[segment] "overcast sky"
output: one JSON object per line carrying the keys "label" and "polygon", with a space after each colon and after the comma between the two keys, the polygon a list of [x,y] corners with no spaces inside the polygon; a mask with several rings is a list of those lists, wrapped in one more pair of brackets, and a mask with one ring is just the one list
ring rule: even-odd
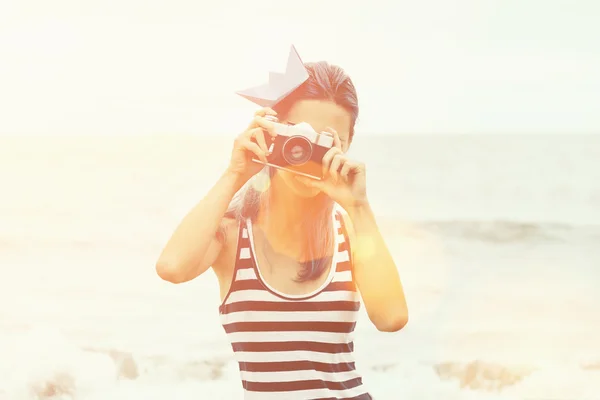
{"label": "overcast sky", "polygon": [[256,107],[233,91],[266,82],[269,70],[283,71],[291,43],[295,45],[304,61],[328,60],[345,68],[357,85],[362,112],[357,131],[367,133],[469,132],[484,133],[600,133],[600,0],[420,0],[300,0],[296,1],[115,0],[88,1],[72,0],[5,0],[0,2],[0,134],[21,133],[58,134],[135,134],[180,133],[207,134],[240,131]]}

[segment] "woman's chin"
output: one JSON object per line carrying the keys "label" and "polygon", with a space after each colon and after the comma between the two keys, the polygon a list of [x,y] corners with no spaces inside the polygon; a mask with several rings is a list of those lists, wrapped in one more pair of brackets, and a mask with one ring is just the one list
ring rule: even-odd
{"label": "woman's chin", "polygon": [[309,187],[304,184],[300,182],[297,183],[301,186],[296,190],[296,191],[298,195],[307,198],[313,198],[319,195],[321,192],[320,190],[312,187]]}
{"label": "woman's chin", "polygon": [[310,187],[296,179],[294,174],[286,171],[281,171],[283,179],[289,188],[297,195],[301,197],[308,198],[313,198],[320,194],[321,192],[318,188]]}

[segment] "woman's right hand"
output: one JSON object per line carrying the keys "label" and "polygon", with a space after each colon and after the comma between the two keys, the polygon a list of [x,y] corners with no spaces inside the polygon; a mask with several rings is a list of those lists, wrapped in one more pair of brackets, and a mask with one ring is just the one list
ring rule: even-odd
{"label": "woman's right hand", "polygon": [[229,166],[228,172],[234,174],[245,182],[265,167],[263,164],[252,161],[252,158],[256,158],[265,163],[267,162],[268,150],[264,134],[265,132],[275,138],[274,123],[265,118],[266,115],[277,116],[276,112],[270,108],[265,107],[256,112],[253,120],[245,131],[235,139]]}

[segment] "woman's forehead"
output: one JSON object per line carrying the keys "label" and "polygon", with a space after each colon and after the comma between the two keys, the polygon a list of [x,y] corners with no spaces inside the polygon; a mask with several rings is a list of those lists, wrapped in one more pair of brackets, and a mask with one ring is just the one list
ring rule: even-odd
{"label": "woman's forehead", "polygon": [[346,110],[332,101],[314,100],[303,100],[295,102],[287,114],[286,119],[291,122],[296,123],[305,122],[310,124],[318,132],[325,130],[328,126],[334,129],[338,132],[341,140],[348,140],[352,122],[350,113]]}

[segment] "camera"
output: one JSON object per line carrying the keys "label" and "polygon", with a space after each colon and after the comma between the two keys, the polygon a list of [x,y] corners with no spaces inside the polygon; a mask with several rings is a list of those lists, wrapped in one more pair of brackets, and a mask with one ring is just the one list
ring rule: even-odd
{"label": "camera", "polygon": [[[283,170],[318,180],[322,179],[322,160],[327,151],[333,147],[334,143],[334,138],[332,134],[328,132],[316,132],[308,123],[302,123],[293,125],[288,123],[280,123],[276,117],[267,116],[267,118],[274,123],[277,136],[273,138],[266,132],[264,132],[266,144],[271,154],[267,156],[267,165]],[[265,163],[256,158],[252,158],[254,162],[263,164]]]}

